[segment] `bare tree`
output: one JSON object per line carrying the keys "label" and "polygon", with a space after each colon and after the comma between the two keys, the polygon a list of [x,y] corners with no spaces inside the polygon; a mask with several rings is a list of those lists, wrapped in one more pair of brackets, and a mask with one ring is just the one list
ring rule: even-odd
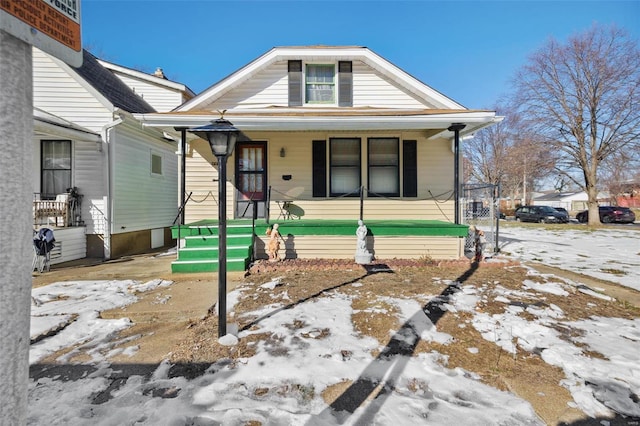
{"label": "bare tree", "polygon": [[470,178],[478,182],[487,183],[496,185],[502,181],[507,173],[505,167],[505,161],[511,141],[510,135],[508,133],[508,127],[504,121],[493,126],[484,129],[475,134],[473,138],[464,141],[463,148],[465,158],[470,166]]}
{"label": "bare tree", "polygon": [[520,193],[521,203],[525,203],[528,193],[534,189],[536,181],[547,176],[553,165],[553,160],[548,151],[522,128],[518,115],[513,113],[512,109],[505,107],[495,107],[498,112],[505,111],[505,118],[501,123],[479,131],[473,139],[464,142],[464,154],[469,168],[469,177],[475,181],[501,185],[503,193],[508,194],[512,202],[511,207],[516,207],[513,203]]}
{"label": "bare tree", "polygon": [[552,39],[530,57],[529,62],[516,74],[514,99],[530,133],[540,136],[547,150],[557,155],[557,170],[572,180],[588,194],[589,225],[599,224],[597,203],[598,183],[598,171],[603,161],[619,152],[636,149],[640,143],[640,51],[636,42],[624,31],[616,27],[594,26],[587,31],[571,38],[563,45]]}

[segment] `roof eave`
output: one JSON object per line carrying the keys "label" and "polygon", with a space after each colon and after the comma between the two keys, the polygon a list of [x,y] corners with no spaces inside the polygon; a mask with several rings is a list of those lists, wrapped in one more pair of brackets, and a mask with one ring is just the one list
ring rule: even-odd
{"label": "roof eave", "polygon": [[[343,117],[329,116],[325,117],[313,116],[241,116],[227,117],[239,129],[245,132],[252,131],[356,131],[389,130],[426,130],[441,129],[438,133],[441,137],[449,137],[454,134],[446,129],[454,123],[462,123],[467,125],[460,134],[464,136],[500,121],[503,117],[496,117],[494,112],[475,112],[471,113],[456,113],[432,115],[392,116],[347,116]],[[204,125],[219,118],[219,114],[133,114],[146,127],[178,128],[189,128]]]}

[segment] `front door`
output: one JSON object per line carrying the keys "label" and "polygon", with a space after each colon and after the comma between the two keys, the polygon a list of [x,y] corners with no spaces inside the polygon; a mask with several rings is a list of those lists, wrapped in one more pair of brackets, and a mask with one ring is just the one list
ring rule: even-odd
{"label": "front door", "polygon": [[266,169],[266,142],[253,142],[241,142],[237,144],[235,157],[236,161],[235,165],[236,187],[238,191],[236,199],[236,218],[249,218],[253,217],[255,207],[257,213],[256,217],[265,218],[265,205],[267,188]]}

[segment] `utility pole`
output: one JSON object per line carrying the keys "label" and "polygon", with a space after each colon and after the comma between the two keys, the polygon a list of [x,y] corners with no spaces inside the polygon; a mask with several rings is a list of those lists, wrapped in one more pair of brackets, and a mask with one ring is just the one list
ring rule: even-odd
{"label": "utility pole", "polygon": [[[32,45],[74,66],[82,65],[83,52],[81,46],[80,1],[64,2],[43,0],[21,1],[0,0],[0,153],[0,196],[3,200],[0,204],[0,318],[0,415],[0,423],[10,425],[26,425],[28,389],[32,272],[30,268],[34,254],[33,246],[32,205],[34,173],[33,148],[33,78]],[[47,22],[56,22],[55,28]]]}
{"label": "utility pole", "polygon": [[30,45],[0,29],[0,153],[0,196],[3,200],[0,204],[0,261],[0,374],[0,418],[3,424],[19,425],[26,424],[27,412],[30,330],[30,316],[32,276],[29,268],[33,254],[33,234],[31,226],[32,177],[33,163],[32,159],[33,115],[32,52]]}

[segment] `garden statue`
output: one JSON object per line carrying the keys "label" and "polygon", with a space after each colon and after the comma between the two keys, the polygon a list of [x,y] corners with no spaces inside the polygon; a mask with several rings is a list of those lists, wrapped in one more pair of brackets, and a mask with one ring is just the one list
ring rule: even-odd
{"label": "garden statue", "polygon": [[367,249],[367,237],[368,231],[362,220],[358,220],[358,227],[356,232],[357,240],[357,246],[355,255],[355,259],[356,263],[361,264],[370,264],[372,260],[373,256]]}
{"label": "garden statue", "polygon": [[475,226],[470,226],[469,231],[473,237],[474,246],[475,252],[472,261],[478,263],[476,262],[481,262],[484,258],[483,252],[483,248],[485,241],[484,231],[483,231]]}
{"label": "garden statue", "polygon": [[278,230],[279,226],[278,224],[274,224],[272,228],[268,228],[266,232],[270,237],[267,248],[269,257],[269,261],[275,262],[280,260],[279,256],[280,242],[281,238],[280,234]]}

